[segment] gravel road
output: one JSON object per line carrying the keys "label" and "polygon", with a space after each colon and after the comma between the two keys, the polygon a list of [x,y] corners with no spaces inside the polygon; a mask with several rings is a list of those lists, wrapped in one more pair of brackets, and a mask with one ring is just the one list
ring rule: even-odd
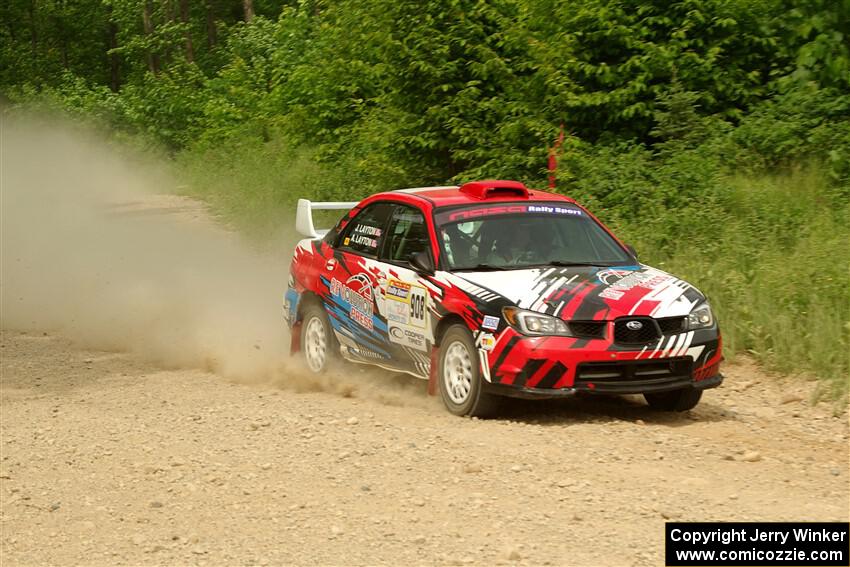
{"label": "gravel road", "polygon": [[82,350],[63,337],[8,331],[2,333],[2,460],[0,466],[3,565],[136,565],[411,564],[661,565],[665,520],[848,520],[848,416],[828,404],[809,405],[813,383],[768,376],[746,361],[726,367],[727,384],[707,394],[696,410],[676,416],[651,412],[638,398],[577,399],[553,403],[516,403],[498,420],[480,421],[452,417],[426,395],[424,382],[345,366],[344,388],[305,392],[304,382],[281,377],[274,381],[247,384],[200,371],[162,369],[130,354]]}

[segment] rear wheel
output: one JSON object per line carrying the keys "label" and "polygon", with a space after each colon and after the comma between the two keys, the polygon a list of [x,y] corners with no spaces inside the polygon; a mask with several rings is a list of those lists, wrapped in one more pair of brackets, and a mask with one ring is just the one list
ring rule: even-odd
{"label": "rear wheel", "polygon": [[472,336],[465,326],[457,324],[451,326],[446,332],[441,340],[438,373],[438,383],[441,398],[446,408],[454,415],[484,417],[493,415],[498,408],[499,398],[484,392],[478,354],[474,346]]}
{"label": "rear wheel", "polygon": [[666,392],[648,393],[644,394],[645,399],[652,409],[663,411],[686,411],[695,407],[701,399],[702,390],[691,388],[685,388]]}
{"label": "rear wheel", "polygon": [[306,307],[302,321],[301,336],[301,349],[305,362],[311,371],[317,374],[325,372],[336,354],[336,340],[324,309],[320,305],[312,304]]}

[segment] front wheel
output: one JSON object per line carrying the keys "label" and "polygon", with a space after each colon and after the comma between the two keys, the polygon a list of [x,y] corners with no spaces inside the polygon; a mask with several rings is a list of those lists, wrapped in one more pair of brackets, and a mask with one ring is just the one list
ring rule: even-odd
{"label": "front wheel", "polygon": [[318,374],[326,371],[335,353],[336,340],[326,313],[320,305],[312,304],[307,307],[303,316],[301,334],[301,350],[308,368],[313,372]]}
{"label": "front wheel", "polygon": [[648,393],[644,394],[645,399],[652,409],[663,411],[676,411],[680,412],[689,410],[695,407],[701,399],[702,390],[691,388],[685,388],[666,392]]}
{"label": "front wheel", "polygon": [[493,415],[498,408],[499,398],[483,391],[483,387],[479,359],[470,333],[465,326],[457,324],[450,327],[445,333],[441,342],[438,371],[438,380],[440,395],[445,407],[453,414],[463,416],[485,417]]}

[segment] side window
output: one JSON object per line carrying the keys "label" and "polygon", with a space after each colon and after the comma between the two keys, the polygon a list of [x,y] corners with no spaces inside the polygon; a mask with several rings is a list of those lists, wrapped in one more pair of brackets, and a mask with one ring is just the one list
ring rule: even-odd
{"label": "side window", "polygon": [[339,249],[370,257],[376,257],[383,241],[387,219],[392,211],[393,207],[390,203],[375,203],[367,207],[346,225],[338,245]]}
{"label": "side window", "polygon": [[329,245],[334,246],[339,240],[340,233],[344,231],[350,220],[360,212],[360,211],[355,208],[345,213],[327,233],[323,239]]}
{"label": "side window", "polygon": [[427,225],[422,212],[415,208],[408,206],[400,205],[395,207],[391,217],[387,235],[387,242],[382,259],[397,263],[407,263],[412,255],[424,251],[429,251],[431,247]]}

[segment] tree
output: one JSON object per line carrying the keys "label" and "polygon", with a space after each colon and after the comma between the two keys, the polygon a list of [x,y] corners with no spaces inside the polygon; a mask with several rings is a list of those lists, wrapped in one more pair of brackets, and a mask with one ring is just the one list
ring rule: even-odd
{"label": "tree", "polygon": [[185,28],[184,36],[185,38],[185,54],[186,60],[190,63],[194,63],[194,53],[191,34],[189,7],[189,0],[179,0],[180,12],[180,19]]}
{"label": "tree", "polygon": [[144,33],[147,41],[145,50],[148,70],[155,75],[159,73],[160,65],[159,54],[152,50],[150,46],[153,42],[154,29],[153,18],[153,6],[151,0],[144,0],[143,15],[142,13]]}

